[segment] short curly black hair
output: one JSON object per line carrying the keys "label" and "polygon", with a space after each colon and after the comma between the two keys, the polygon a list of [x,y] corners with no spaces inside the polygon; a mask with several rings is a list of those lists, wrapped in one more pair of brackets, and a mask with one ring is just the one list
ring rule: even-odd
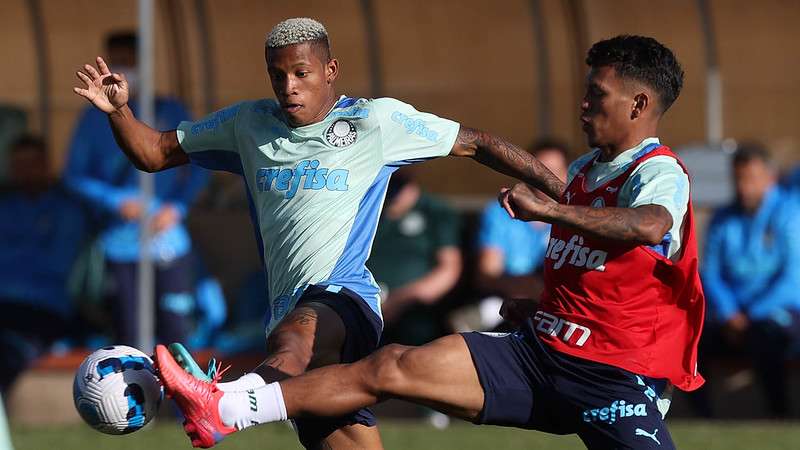
{"label": "short curly black hair", "polygon": [[662,113],[666,111],[678,97],[682,87],[684,73],[673,52],[656,40],[649,37],[633,35],[621,35],[597,42],[589,49],[586,60],[586,64],[593,68],[612,66],[620,77],[640,82],[657,92]]}
{"label": "short curly black hair", "polygon": [[773,161],[770,152],[761,142],[753,141],[746,141],[746,142],[738,144],[732,159],[733,166],[737,166],[749,163],[753,161],[759,161],[768,166],[773,166]]}

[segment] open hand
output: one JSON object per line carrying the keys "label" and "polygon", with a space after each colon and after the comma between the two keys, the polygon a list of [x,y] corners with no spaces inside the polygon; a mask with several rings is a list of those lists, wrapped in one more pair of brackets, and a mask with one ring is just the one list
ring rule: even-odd
{"label": "open hand", "polygon": [[548,222],[548,219],[551,215],[553,209],[558,203],[546,196],[538,195],[525,183],[518,183],[512,188],[502,188],[498,198],[500,204],[512,218],[514,218],[525,221],[539,221]]}
{"label": "open hand", "polygon": [[109,67],[101,57],[96,57],[97,68],[87,64],[83,65],[83,70],[76,72],[77,77],[85,84],[85,88],[76,87],[72,88],[75,93],[85,98],[100,110],[106,113],[111,113],[128,103],[129,95],[128,83],[123,74],[111,73]]}

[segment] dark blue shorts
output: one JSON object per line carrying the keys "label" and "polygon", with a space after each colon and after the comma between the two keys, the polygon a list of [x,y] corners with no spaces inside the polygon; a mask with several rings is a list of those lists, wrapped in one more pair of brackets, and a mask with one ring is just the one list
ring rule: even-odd
{"label": "dark blue shorts", "polygon": [[[382,320],[372,311],[364,300],[354,292],[346,288],[319,286],[309,286],[298,302],[296,307],[311,302],[324,304],[334,310],[340,317],[344,325],[346,332],[340,358],[341,363],[352,363],[372,353],[378,346],[382,329]],[[307,418],[294,420],[300,442],[306,447],[314,446],[337,429],[345,426],[359,424],[367,426],[375,426],[377,422],[375,415],[368,407],[354,413],[334,418]]]}
{"label": "dark blue shorts", "polygon": [[521,331],[511,334],[463,333],[470,351],[485,395],[484,407],[476,423],[532,429],[557,434],[578,434],[588,449],[673,449],[674,445],[657,406],[667,382],[645,378],[619,368],[574,357],[555,351],[539,340],[530,322]]}

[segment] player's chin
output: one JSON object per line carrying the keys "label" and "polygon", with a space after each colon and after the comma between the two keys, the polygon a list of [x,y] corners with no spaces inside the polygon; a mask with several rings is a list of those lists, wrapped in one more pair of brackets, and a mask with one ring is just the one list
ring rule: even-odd
{"label": "player's chin", "polygon": [[588,145],[593,146],[596,139],[595,138],[593,130],[591,126],[587,124],[583,124],[582,129],[582,131],[586,137],[586,138]]}
{"label": "player's chin", "polygon": [[284,110],[284,114],[287,120],[293,127],[298,127],[310,124],[309,123],[308,120],[302,112],[294,113],[289,113]]}
{"label": "player's chin", "polygon": [[591,148],[601,147],[608,142],[601,136],[596,133],[593,129],[589,128],[590,129],[584,130],[586,136],[587,144]]}
{"label": "player's chin", "polygon": [[286,105],[282,104],[281,109],[283,114],[293,125],[296,123],[302,122],[305,115],[306,108],[302,105],[296,104],[290,104]]}

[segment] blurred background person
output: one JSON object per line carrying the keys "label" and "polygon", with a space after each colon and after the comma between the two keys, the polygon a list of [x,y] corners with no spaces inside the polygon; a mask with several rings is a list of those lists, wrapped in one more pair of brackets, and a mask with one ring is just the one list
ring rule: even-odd
{"label": "blurred background person", "polygon": [[[480,302],[481,329],[491,329],[498,325],[502,320],[498,312],[503,299],[520,298],[538,299],[543,289],[542,274],[543,263],[550,233],[550,225],[542,222],[524,222],[511,218],[494,199],[486,206],[481,215],[477,239],[478,253],[476,287],[481,294],[490,296]],[[566,180],[568,161],[566,146],[557,140],[543,139],[531,146],[530,152],[562,180]]]}
{"label": "blurred background person", "polygon": [[[768,411],[773,417],[786,417],[789,412],[787,373],[785,363],[793,346],[800,343],[800,239],[795,235],[800,228],[800,207],[795,196],[777,183],[777,170],[768,152],[759,144],[747,144],[739,147],[733,157],[732,168],[736,197],[733,203],[716,211],[709,225],[701,275],[708,300],[708,314],[705,331],[701,340],[701,363],[723,353],[738,354],[747,353],[753,365],[753,369],[765,392]],[[711,415],[708,399],[711,383],[700,396],[702,414]]]}
{"label": "blurred background person", "polygon": [[385,324],[383,342],[410,345],[420,345],[445,334],[441,314],[435,313],[435,305],[451,291],[459,280],[462,269],[462,256],[460,248],[460,220],[458,214],[442,200],[423,192],[407,168],[393,175],[388,187],[383,211],[379,221],[371,255],[366,264],[382,289],[382,310]]}
{"label": "blurred background person", "polygon": [[194,259],[193,268],[195,307],[193,326],[187,340],[188,348],[198,349],[211,347],[221,331],[228,317],[228,308],[224,292],[220,281],[217,277],[210,273],[198,252],[193,252]]}
{"label": "blurred background person", "polygon": [[[198,168],[182,167],[155,174],[155,191],[152,203],[142,204],[139,186],[139,173],[116,145],[105,114],[90,106],[86,106],[73,133],[64,175],[67,185],[87,201],[97,213],[100,231],[99,237],[106,261],[107,273],[114,286],[115,300],[112,305],[113,329],[116,333],[115,343],[131,345],[135,343],[137,328],[137,265],[139,258],[140,218],[147,213],[151,215],[150,225],[153,236],[149,251],[155,265],[156,313],[156,337],[165,342],[185,341],[191,328],[195,306],[191,237],[183,224],[190,206],[207,182],[207,172]],[[137,86],[137,36],[131,32],[118,32],[108,36],[105,43],[108,58],[117,71],[125,75],[135,96]],[[190,119],[186,109],[178,100],[158,96],[155,101],[156,129],[175,129],[181,121]],[[137,101],[131,101],[131,107],[136,113]]]}
{"label": "blurred background person", "polygon": [[[731,202],[730,146],[750,136],[769,138],[771,156],[789,173],[785,183],[800,195],[800,109],[797,105],[798,58],[785,57],[800,37],[800,2],[695,1],[691,2],[623,2],[626,14],[611,14],[621,9],[619,0],[568,2],[506,2],[502,8],[487,1],[459,2],[460,8],[448,8],[446,2],[418,2],[444,21],[420,20],[420,9],[401,2],[344,2],[333,9],[328,2],[305,2],[286,9],[271,2],[244,0],[232,9],[227,2],[154,2],[155,13],[151,21],[140,22],[135,1],[98,2],[76,14],[71,2],[11,0],[3,2],[6,66],[0,86],[0,187],[8,182],[9,145],[24,131],[33,130],[46,139],[52,174],[61,174],[67,160],[71,134],[87,102],[70,94],[75,61],[102,53],[107,33],[152,23],[155,91],[181,99],[194,116],[243,99],[270,95],[263,59],[252,56],[263,51],[264,25],[294,15],[321,18],[333,30],[345,30],[333,55],[348,64],[348,91],[366,97],[392,96],[445,113],[464,123],[479,123],[518,144],[528,144],[544,136],[555,136],[567,142],[571,153],[585,142],[580,123],[574,117],[584,90],[582,53],[593,40],[617,34],[646,34],[668,43],[687,64],[685,94],[672,108],[662,140],[672,143],[692,174],[696,225],[707,229],[712,211]],[[211,273],[219,277],[230,307],[223,335],[215,329],[223,312],[210,303],[209,317],[204,318],[202,296],[196,294],[192,348],[215,346],[217,352],[257,364],[261,360],[266,289],[243,184],[239,175],[216,174],[185,222],[191,231],[193,253],[202,253]],[[20,449],[106,447],[100,434],[89,435],[74,410],[68,390],[83,353],[111,343],[110,298],[104,298],[102,277],[86,276],[96,290],[77,289],[76,315],[92,313],[90,327],[80,327],[91,339],[73,338],[66,353],[60,343],[18,378],[10,397],[4,397],[16,444]],[[714,411],[719,418],[756,421],[730,425],[693,419],[674,425],[678,448],[792,448],[794,424],[760,420],[767,417],[762,385],[757,382],[747,351],[711,361]],[[452,205],[461,213],[464,271],[455,289],[433,308],[437,312],[471,304],[469,330],[479,329],[477,263],[480,248],[476,236],[485,202],[508,180],[471,162],[446,160],[415,166],[416,179],[425,191],[460,199]],[[434,431],[430,439],[413,423],[401,426],[385,421],[386,448],[551,447],[560,445],[534,435],[459,428],[446,439]],[[800,361],[789,362],[790,408],[797,419],[800,390]],[[269,444],[256,432],[251,444],[285,449],[297,445],[293,436],[279,433]],[[144,431],[164,447],[179,430],[158,426]],[[694,416],[686,396],[676,395],[670,415],[683,418]],[[452,70],[474,60],[480,54],[483,64],[469,64],[469,70]],[[564,440],[563,448],[581,447],[579,441]],[[110,147],[101,159],[113,158],[118,150]],[[214,291],[200,287],[195,274],[195,293]],[[780,60],[782,70],[763,70]],[[698,233],[698,244],[705,248],[705,233]],[[513,59],[513,70],[497,71]],[[103,269],[102,250],[99,259],[89,258]],[[475,40],[475,29],[486,31]],[[4,209],[0,221],[10,220]],[[13,252],[6,244],[0,252]]]}
{"label": "blurred background person", "polygon": [[264,349],[264,324],[268,322],[271,311],[268,307],[265,315],[265,306],[267,279],[265,271],[259,268],[246,276],[234,294],[229,313],[223,329],[214,334],[209,346],[219,355],[230,355],[243,354],[249,352],[257,354]]}
{"label": "blurred background person", "polygon": [[800,166],[797,166],[788,172],[782,181],[786,188],[790,189],[793,193],[800,193]]}
{"label": "blurred background person", "polygon": [[9,151],[9,183],[0,193],[0,309],[0,393],[5,397],[15,378],[48,349],[54,341],[65,336],[69,332],[68,327],[74,316],[73,305],[67,293],[67,280],[82,243],[85,229],[85,220],[80,202],[69,194],[58,180],[50,175],[46,146],[43,140],[33,135],[23,135],[11,144]]}

